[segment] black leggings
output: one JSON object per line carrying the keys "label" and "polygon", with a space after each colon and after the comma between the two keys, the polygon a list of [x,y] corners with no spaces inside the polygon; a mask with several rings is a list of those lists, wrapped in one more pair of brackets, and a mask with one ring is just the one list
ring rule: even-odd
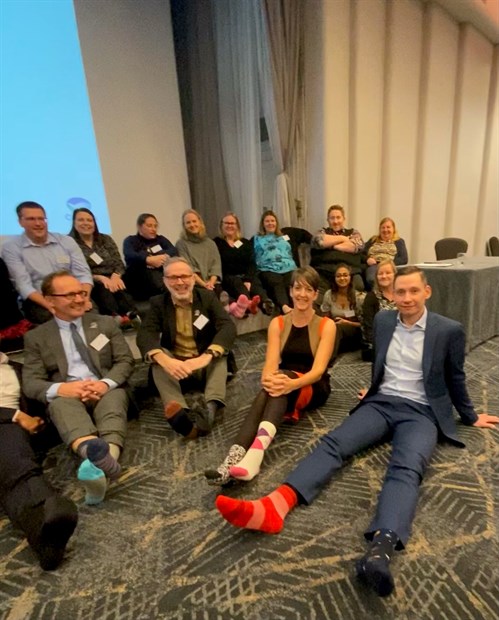
{"label": "black leggings", "polygon": [[[246,416],[234,442],[236,444],[248,449],[251,445],[255,437],[261,422],[266,421],[271,422],[277,429],[280,425],[286,412],[293,410],[301,390],[295,390],[289,394],[277,397],[270,396],[263,388],[258,394]],[[296,378],[297,375],[292,371],[280,370],[280,372],[287,375],[292,378]]]}

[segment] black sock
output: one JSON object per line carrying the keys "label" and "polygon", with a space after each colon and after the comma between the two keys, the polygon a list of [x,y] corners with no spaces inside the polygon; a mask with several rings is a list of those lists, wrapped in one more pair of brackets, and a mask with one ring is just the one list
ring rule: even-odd
{"label": "black sock", "polygon": [[380,596],[387,596],[394,590],[394,582],[390,571],[389,564],[394,550],[399,540],[397,534],[391,530],[381,529],[374,534],[370,548],[364,556],[357,561],[356,566],[357,577],[369,586]]}

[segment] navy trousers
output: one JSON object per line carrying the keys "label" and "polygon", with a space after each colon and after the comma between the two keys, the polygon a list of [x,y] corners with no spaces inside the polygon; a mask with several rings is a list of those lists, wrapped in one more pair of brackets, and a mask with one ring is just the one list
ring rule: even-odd
{"label": "navy trousers", "polygon": [[420,484],[437,442],[438,428],[431,408],[407,399],[378,394],[370,397],[338,427],[323,436],[314,451],[302,461],[284,482],[297,491],[303,503],[310,504],[349,457],[377,443],[392,440],[392,451],[382,489],[379,495],[376,513],[365,535],[370,540],[374,532],[382,528],[393,530],[399,537],[398,548],[404,548],[409,537],[418,499]]}

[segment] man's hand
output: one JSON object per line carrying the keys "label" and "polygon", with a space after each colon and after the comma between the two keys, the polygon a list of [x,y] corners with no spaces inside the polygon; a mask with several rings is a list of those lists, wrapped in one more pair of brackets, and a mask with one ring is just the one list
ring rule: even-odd
{"label": "man's hand", "polygon": [[485,413],[480,413],[482,414],[478,414],[478,419],[472,426],[480,428],[495,428],[499,423],[499,417]]}
{"label": "man's hand", "polygon": [[193,372],[186,366],[184,361],[173,358],[169,356],[164,353],[159,353],[154,357],[154,361],[163,368],[164,371],[175,379],[180,380],[187,378]]}
{"label": "man's hand", "polygon": [[19,411],[16,417],[16,423],[22,428],[31,434],[35,434],[44,427],[45,421],[41,418],[37,416],[36,417],[32,417],[27,414],[23,412]]}
{"label": "man's hand", "polygon": [[75,381],[63,383],[59,386],[57,394],[59,396],[69,398],[74,398],[80,400],[85,397],[88,391],[88,386],[95,382],[89,378],[85,380]]}
{"label": "man's hand", "polygon": [[96,380],[97,381],[89,381],[86,390],[84,394],[81,398],[82,402],[97,401],[101,399],[104,394],[108,392],[109,386],[105,382]]}
{"label": "man's hand", "polygon": [[204,353],[199,356],[184,361],[183,363],[185,367],[189,370],[190,374],[196,371],[206,367],[212,361],[213,357],[210,354]]}

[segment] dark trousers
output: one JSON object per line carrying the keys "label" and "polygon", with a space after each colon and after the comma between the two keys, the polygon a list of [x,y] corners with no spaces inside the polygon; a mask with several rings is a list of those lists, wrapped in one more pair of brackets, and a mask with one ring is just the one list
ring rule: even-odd
{"label": "dark trousers", "polygon": [[23,300],[22,308],[23,312],[27,320],[36,325],[42,324],[48,321],[53,318],[53,314],[50,311],[29,299]]}
{"label": "dark trousers", "polygon": [[121,290],[114,293],[110,291],[100,282],[95,282],[92,291],[91,296],[98,308],[100,314],[107,315],[118,315],[123,316],[132,311],[136,311],[134,302],[130,294],[125,290]]}
{"label": "dark trousers", "polygon": [[383,528],[393,530],[398,536],[400,549],[405,546],[409,537],[419,494],[419,487],[437,442],[438,430],[431,408],[406,399],[378,394],[369,398],[369,402],[363,402],[359,408],[338,427],[322,437],[316,448],[309,456],[302,460],[285,482],[297,492],[302,503],[310,504],[347,459],[379,442],[392,438],[392,452],[381,491],[378,497],[376,513],[364,535],[370,540],[376,530]]}
{"label": "dark trousers", "polygon": [[137,300],[149,300],[150,297],[164,293],[165,289],[163,279],[163,268],[153,269],[149,269],[145,267],[137,269],[133,268],[128,268],[123,277],[123,279],[130,294]]}
{"label": "dark trousers", "polygon": [[292,307],[292,303],[289,294],[291,282],[292,271],[282,274],[266,271],[261,271],[259,275],[262,283],[272,301],[281,309],[284,304]]}
{"label": "dark trousers", "polygon": [[27,432],[14,423],[0,424],[0,503],[11,521],[28,536],[32,535],[33,522],[30,511],[50,497],[57,493],[46,480],[37,461]]}

